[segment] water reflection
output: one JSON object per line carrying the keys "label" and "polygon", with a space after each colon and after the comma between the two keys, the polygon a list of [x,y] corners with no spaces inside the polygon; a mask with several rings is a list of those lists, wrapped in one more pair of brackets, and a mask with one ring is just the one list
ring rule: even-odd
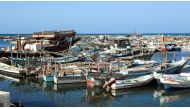
{"label": "water reflection", "polygon": [[40,86],[41,87],[39,83],[38,85],[38,79],[34,78],[29,78],[27,79],[21,79],[18,81],[12,81],[9,85],[9,86],[14,88],[21,92],[26,93],[32,93],[40,90]]}
{"label": "water reflection", "polygon": [[104,97],[103,93],[104,93],[103,89],[98,87],[86,87],[85,100],[87,102],[93,102],[95,100],[96,102],[99,98],[100,99]]}
{"label": "water reflection", "polygon": [[112,90],[111,92],[107,92],[100,87],[87,87],[86,89],[85,100],[88,102],[92,102],[100,100],[100,102],[103,98],[114,99],[118,97],[120,97],[126,94],[127,91],[125,90],[121,90],[115,91],[117,90]]}
{"label": "water reflection", "polygon": [[86,91],[85,95],[82,100],[83,101],[87,102],[86,103],[91,105],[92,106],[110,106],[113,105],[109,103],[112,102],[113,99],[115,99],[115,95],[114,97],[111,92],[106,92],[100,87],[86,87]]}
{"label": "water reflection", "polygon": [[55,91],[57,93],[64,93],[65,94],[67,92],[71,91],[75,91],[79,90],[84,89],[86,88],[86,84],[85,83],[73,84],[54,84],[54,82],[43,82],[42,85],[43,83],[42,87],[44,91]]}
{"label": "water reflection", "polygon": [[153,95],[154,97],[159,99],[160,103],[160,106],[164,106],[168,104],[176,102],[180,102],[181,100],[185,100],[184,99],[189,97],[190,95],[190,89],[178,89],[166,90],[162,89],[158,89],[154,91],[154,95]]}
{"label": "water reflection", "polygon": [[[31,93],[37,91],[43,90],[43,91],[47,92],[51,91],[50,92],[54,91],[58,93],[64,93],[62,92],[72,91],[84,89],[86,88],[86,84],[85,83],[83,84],[84,83],[76,84],[54,84],[54,82],[45,82],[39,79],[35,78],[30,78],[26,79],[21,79],[18,81],[12,81],[9,85],[10,87],[14,87],[15,88],[21,92],[27,93]],[[2,79],[3,82],[6,79]],[[1,82],[1,78],[0,80]]]}
{"label": "water reflection", "polygon": [[[176,102],[180,102],[189,97],[190,95],[190,89],[178,90],[173,90],[165,91],[163,86],[155,86],[155,84],[148,86],[130,89],[122,90],[118,90],[109,92],[105,92],[102,88],[98,87],[93,88],[91,87],[87,87],[86,84],[55,84],[52,82],[44,82],[40,80],[36,79],[31,79],[29,80],[21,80],[18,82],[13,81],[9,81],[9,87],[6,88],[10,90],[12,97],[12,101],[23,101],[23,105],[26,106],[166,106]],[[0,79],[0,85],[4,80],[4,82],[8,82],[6,80],[2,79]],[[139,102],[142,101],[142,103]],[[174,106],[176,105],[175,103]]]}

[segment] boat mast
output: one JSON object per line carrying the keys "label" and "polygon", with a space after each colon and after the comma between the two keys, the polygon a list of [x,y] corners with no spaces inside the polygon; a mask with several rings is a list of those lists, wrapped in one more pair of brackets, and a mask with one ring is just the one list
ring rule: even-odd
{"label": "boat mast", "polygon": [[[44,57],[42,57],[41,59],[42,51],[42,41],[40,41],[40,63],[42,68],[42,58],[44,59]],[[44,37],[43,31],[43,27],[42,30],[42,37]]]}
{"label": "boat mast", "polygon": [[[13,57],[12,48],[12,43],[10,41],[10,46],[11,54],[11,58]],[[12,64],[12,59],[11,60],[11,66]]]}
{"label": "boat mast", "polygon": [[[40,57],[41,59],[42,49],[42,41],[40,41],[40,45],[41,43],[40,48]],[[42,29],[42,37],[44,37],[43,28]]]}
{"label": "boat mast", "polygon": [[176,62],[176,51],[174,51],[174,59]]}
{"label": "boat mast", "polygon": [[112,74],[112,63],[110,61],[109,71],[110,77]]}
{"label": "boat mast", "polygon": [[166,46],[165,44],[165,49],[166,49],[165,53],[166,57],[165,58],[165,62],[167,62],[167,51]]}

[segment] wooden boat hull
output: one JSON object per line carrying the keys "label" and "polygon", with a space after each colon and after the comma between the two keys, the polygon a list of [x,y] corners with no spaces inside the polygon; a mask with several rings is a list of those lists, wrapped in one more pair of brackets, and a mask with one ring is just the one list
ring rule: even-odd
{"label": "wooden boat hull", "polygon": [[85,83],[86,81],[86,77],[84,76],[54,76],[54,83],[58,84],[62,84],[73,83]]}

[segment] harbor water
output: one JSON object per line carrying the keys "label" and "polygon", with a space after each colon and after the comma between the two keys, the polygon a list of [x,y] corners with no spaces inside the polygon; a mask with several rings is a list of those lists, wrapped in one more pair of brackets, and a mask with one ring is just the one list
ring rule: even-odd
{"label": "harbor water", "polygon": [[[159,86],[154,83],[150,84],[150,85],[138,88],[129,89],[106,93],[100,88],[91,88],[86,86],[86,84],[65,84],[57,85],[52,82],[44,82],[40,79],[32,78],[22,80],[16,79],[10,80],[2,78],[0,80],[0,87],[1,91],[5,91],[10,92],[11,103],[21,102],[23,106],[30,107],[42,106],[43,107],[81,107],[116,107],[114,106],[121,107],[147,107],[145,106],[151,107],[170,106],[174,107],[183,106],[189,106],[190,100],[189,96],[190,89],[170,90],[165,91],[163,86]],[[164,53],[160,53],[158,52],[153,55],[152,59],[154,60],[161,61],[167,55]],[[189,50],[184,52],[176,52],[176,60],[182,59],[182,56],[190,56]],[[174,56],[174,52],[168,52],[167,56],[169,60],[173,60]]]}

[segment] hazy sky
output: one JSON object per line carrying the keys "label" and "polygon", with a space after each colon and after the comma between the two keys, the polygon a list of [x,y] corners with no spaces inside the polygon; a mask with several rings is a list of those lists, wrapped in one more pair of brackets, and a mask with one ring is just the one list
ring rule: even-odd
{"label": "hazy sky", "polygon": [[0,1],[0,33],[32,33],[38,31],[42,31],[42,27],[45,30],[67,30],[74,29],[78,33],[129,33],[133,32],[134,27],[136,27],[136,32],[141,33],[176,33],[183,32],[190,33],[190,2],[131,2],[127,1],[121,2],[68,2],[64,1],[56,2],[11,2],[6,2]]}

